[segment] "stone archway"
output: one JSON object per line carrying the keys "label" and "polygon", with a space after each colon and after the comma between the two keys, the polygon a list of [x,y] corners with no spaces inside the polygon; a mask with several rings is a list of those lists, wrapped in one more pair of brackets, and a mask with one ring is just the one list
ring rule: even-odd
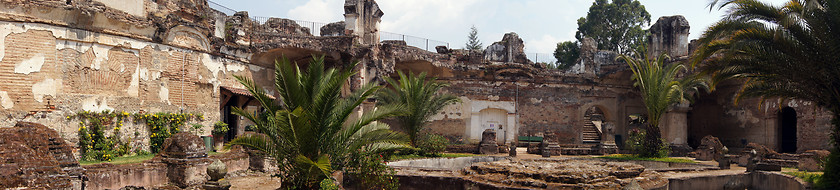
{"label": "stone archway", "polygon": [[790,107],[784,107],[779,111],[778,118],[778,128],[779,148],[780,146],[779,152],[786,153],[795,153],[797,150],[797,114],[796,110]]}
{"label": "stone archway", "polygon": [[493,108],[487,108],[480,111],[480,118],[479,123],[481,127],[479,131],[483,131],[488,129],[492,129],[496,131],[497,142],[504,142],[504,137],[506,136],[508,125],[507,111],[501,109]]}
{"label": "stone archway", "polygon": [[603,133],[605,123],[608,121],[604,112],[599,106],[592,106],[586,110],[584,114],[583,120],[582,139],[583,143],[599,143],[603,140],[604,131]]}
{"label": "stone archway", "polygon": [[461,99],[469,106],[471,111],[471,117],[467,123],[465,135],[470,141],[478,142],[481,138],[482,132],[487,129],[492,129],[496,131],[497,143],[506,143],[515,140],[518,129],[514,108],[514,102],[510,101],[494,101]]}

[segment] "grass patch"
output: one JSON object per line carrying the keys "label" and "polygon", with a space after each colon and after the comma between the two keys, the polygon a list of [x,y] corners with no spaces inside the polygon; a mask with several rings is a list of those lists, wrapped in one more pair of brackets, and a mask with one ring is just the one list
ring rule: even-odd
{"label": "grass patch", "polygon": [[667,157],[659,158],[652,158],[640,157],[635,155],[627,154],[611,154],[613,155],[600,156],[595,158],[611,159],[618,160],[631,160],[652,161],[668,162],[675,163],[698,163],[696,162],[688,159],[676,158]]}
{"label": "grass patch", "polygon": [[103,163],[120,164],[125,164],[138,163],[151,159],[156,155],[154,154],[144,154],[146,155],[142,155],[126,156],[113,158],[111,162],[105,161],[79,161],[80,165],[90,165]]}
{"label": "grass patch", "polygon": [[441,154],[431,155],[407,154],[405,155],[391,155],[388,159],[388,161],[409,160],[410,159],[433,158],[451,158],[464,157],[468,157],[477,156],[476,154],[464,153],[439,153]]}
{"label": "grass patch", "polygon": [[824,172],[810,172],[798,171],[795,171],[791,172],[781,172],[788,175],[794,176],[812,184],[816,184],[822,176]]}

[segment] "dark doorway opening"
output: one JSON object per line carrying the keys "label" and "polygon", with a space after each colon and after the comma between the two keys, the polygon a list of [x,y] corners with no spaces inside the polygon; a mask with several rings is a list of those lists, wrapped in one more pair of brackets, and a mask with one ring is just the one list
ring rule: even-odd
{"label": "dark doorway opening", "polygon": [[787,153],[795,153],[797,148],[797,116],[796,111],[790,107],[786,107],[781,109],[778,116],[779,120],[779,134],[780,152]]}
{"label": "dark doorway opening", "polygon": [[229,129],[224,138],[225,142],[228,142],[237,136],[237,127],[239,123],[239,116],[233,113],[232,111],[233,107],[239,106],[237,104],[239,96],[233,96],[223,107],[223,112],[222,121],[228,124]]}

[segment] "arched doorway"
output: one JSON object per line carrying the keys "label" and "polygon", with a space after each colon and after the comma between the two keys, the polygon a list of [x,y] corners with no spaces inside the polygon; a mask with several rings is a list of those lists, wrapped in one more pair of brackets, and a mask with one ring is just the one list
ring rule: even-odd
{"label": "arched doorway", "polygon": [[594,106],[586,110],[584,115],[583,122],[582,139],[583,143],[600,143],[602,139],[602,125],[606,120],[603,112],[598,106]]}
{"label": "arched doorway", "polygon": [[507,119],[508,115],[506,110],[494,108],[488,108],[480,110],[480,121],[481,131],[488,129],[493,129],[496,133],[497,142],[505,142],[505,137],[507,136],[508,128],[509,128]]}
{"label": "arched doorway", "polygon": [[780,110],[778,117],[779,121],[778,120],[779,125],[778,128],[780,148],[779,152],[788,153],[792,153],[796,152],[797,148],[797,113],[793,108],[789,107],[785,107]]}

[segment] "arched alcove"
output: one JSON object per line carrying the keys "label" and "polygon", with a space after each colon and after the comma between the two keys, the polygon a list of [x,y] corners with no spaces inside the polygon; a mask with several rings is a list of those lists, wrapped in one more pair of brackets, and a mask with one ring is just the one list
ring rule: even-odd
{"label": "arched alcove", "polygon": [[603,137],[602,136],[603,125],[607,120],[606,116],[603,110],[598,106],[592,106],[584,112],[582,133],[582,139],[583,143],[600,143]]}
{"label": "arched alcove", "polygon": [[487,129],[492,129],[496,131],[497,142],[504,142],[504,137],[508,135],[506,134],[507,130],[510,126],[508,126],[508,111],[500,109],[494,108],[485,108],[479,112],[480,118],[480,124],[481,128],[480,131],[483,131]]}

